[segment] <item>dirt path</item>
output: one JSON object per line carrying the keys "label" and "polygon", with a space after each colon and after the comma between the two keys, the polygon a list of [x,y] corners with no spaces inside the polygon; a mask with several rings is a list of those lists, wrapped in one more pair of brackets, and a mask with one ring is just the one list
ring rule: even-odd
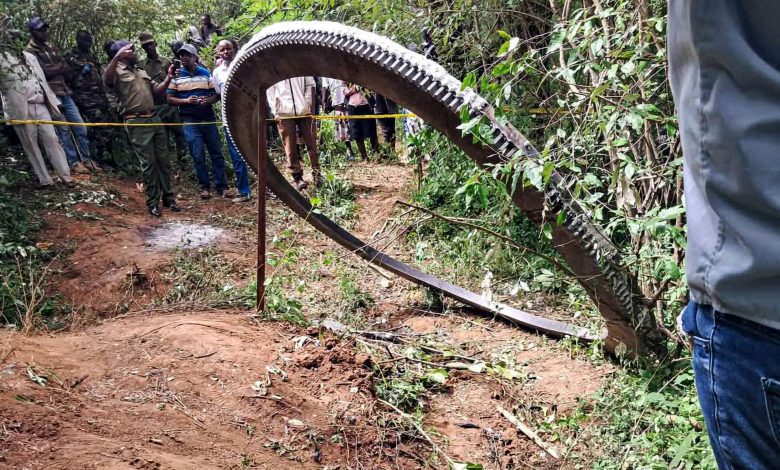
{"label": "dirt path", "polygon": [[[442,459],[432,457],[431,448],[404,418],[378,403],[377,390],[392,385],[403,391],[401,376],[384,377],[399,370],[410,377],[427,373],[423,363],[402,360],[412,343],[458,355],[483,366],[471,371],[450,367],[445,381],[422,396],[423,423],[437,444],[454,460],[481,463],[487,468],[560,468],[567,463],[555,462],[496,412],[497,404],[540,422],[571,410],[579,398],[598,390],[610,368],[571,358],[567,350],[543,338],[497,322],[464,314],[447,316],[418,309],[412,301],[420,290],[394,278],[389,288],[379,275],[291,216],[275,201],[270,202],[270,236],[293,230],[299,252],[294,275],[308,283],[302,306],[308,318],[340,317],[344,305],[339,285],[348,278],[374,298],[374,306],[362,312],[365,329],[391,331],[410,344],[388,343],[254,319],[245,311],[160,306],[160,299],[175,287],[172,265],[188,250],[214,249],[222,266],[227,266],[224,282],[240,286],[250,282],[254,267],[253,208],[222,201],[182,200],[187,211],[154,221],[145,216],[142,197],[132,182],[105,179],[102,183],[120,196],[117,203],[99,206],[85,202],[74,208],[100,216],[101,220],[68,217],[59,212],[50,213],[41,239],[64,254],[54,265],[53,287],[72,303],[86,305],[75,313],[86,326],[51,335],[24,336],[10,331],[0,331],[0,468],[399,468],[442,467]],[[347,172],[358,194],[357,234],[368,240],[394,211],[392,204],[412,177],[410,167],[370,165]],[[340,255],[335,265],[316,265],[331,252]],[[430,353],[427,360],[444,364],[452,358]]]}

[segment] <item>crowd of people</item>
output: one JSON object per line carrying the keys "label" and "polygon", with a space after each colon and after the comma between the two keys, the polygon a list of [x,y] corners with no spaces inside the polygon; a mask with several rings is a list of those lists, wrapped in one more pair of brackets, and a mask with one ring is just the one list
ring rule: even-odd
{"label": "crowd of people", "polygon": [[[94,36],[88,31],[77,31],[74,48],[64,54],[49,39],[49,24],[41,17],[32,17],[26,24],[30,38],[22,53],[0,53],[0,66],[3,76],[0,88],[6,120],[61,121],[63,125],[32,123],[13,126],[42,189],[53,187],[55,183],[43,158],[45,152],[60,182],[70,187],[77,184],[72,175],[99,173],[114,169],[123,132],[139,162],[148,209],[151,216],[160,217],[163,209],[180,211],[171,183],[171,159],[182,171],[193,165],[201,198],[226,197],[237,203],[251,201],[248,167],[228,134],[224,138],[235,176],[235,192],[228,188],[222,138],[214,105],[221,99],[230,66],[240,47],[234,40],[220,38],[223,29],[213,23],[210,15],[202,15],[200,27],[186,26],[183,16],[174,18],[178,28],[170,45],[172,59],[161,56],[155,36],[145,31],[136,36],[145,58],[139,59],[134,43],[126,40],[106,41],[103,46],[107,61],[102,61],[93,51]],[[323,110],[346,118],[335,121],[334,139],[344,144],[349,160],[369,161],[366,139],[374,153],[380,153],[377,127],[391,152],[395,149],[395,118],[364,119],[350,116],[398,113],[398,106],[390,100],[360,86],[335,79],[309,76],[286,79],[269,88],[267,94],[270,114],[275,118],[293,184],[301,191],[309,187],[303,176],[302,146],[306,147],[315,186],[322,182],[318,150],[318,123],[312,116]],[[209,72],[201,55],[213,52],[215,67]],[[122,122],[125,126],[83,126],[88,123]],[[15,37],[22,41],[22,33],[16,30]]]}

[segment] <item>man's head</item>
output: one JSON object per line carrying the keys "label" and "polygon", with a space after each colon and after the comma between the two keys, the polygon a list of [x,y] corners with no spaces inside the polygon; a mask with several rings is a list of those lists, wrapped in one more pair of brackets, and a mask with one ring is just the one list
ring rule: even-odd
{"label": "man's head", "polygon": [[27,27],[34,41],[40,43],[45,43],[48,39],[48,31],[49,25],[41,18],[36,16],[30,19],[26,24]]}
{"label": "man's head", "polygon": [[200,19],[201,23],[201,25],[206,26],[208,26],[212,24],[211,18],[209,14],[203,14]]}
{"label": "man's head", "polygon": [[178,50],[185,44],[181,41],[174,40],[169,43],[169,45],[170,49],[175,58],[176,57],[178,56]]}
{"label": "man's head", "polygon": [[[114,57],[120,50],[124,49],[128,45],[132,46],[131,42],[124,40],[120,40],[115,42],[111,47],[110,52],[111,57]],[[137,57],[133,47],[130,48],[131,53],[123,57],[120,57],[119,60],[128,64],[129,65],[133,65],[137,63]]]}
{"label": "man's head", "polygon": [[199,57],[196,48],[191,44],[184,44],[178,49],[177,54],[178,57],[181,61],[183,67],[189,70],[194,70],[197,65],[198,59]]}
{"label": "man's head", "polygon": [[216,52],[219,57],[224,61],[228,63],[232,61],[235,57],[238,47],[234,40],[222,39],[218,44],[216,48]]}
{"label": "man's head", "polygon": [[116,41],[113,39],[107,39],[103,44],[103,50],[104,52],[108,57],[110,61],[113,57],[113,54],[111,53],[111,49],[113,45]]}
{"label": "man's head", "polygon": [[145,52],[148,58],[153,59],[157,58],[158,54],[156,48],[157,44],[152,34],[147,32],[139,33],[138,39],[140,43],[142,48]]}
{"label": "man's head", "polygon": [[78,49],[83,52],[89,52],[93,44],[93,36],[87,30],[81,30],[76,33],[76,44]]}

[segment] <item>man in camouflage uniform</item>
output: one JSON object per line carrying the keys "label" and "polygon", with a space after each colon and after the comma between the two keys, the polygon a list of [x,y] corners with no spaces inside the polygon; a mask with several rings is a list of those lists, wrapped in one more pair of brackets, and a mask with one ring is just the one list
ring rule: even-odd
{"label": "man in camouflage uniform", "polygon": [[[85,121],[94,123],[107,122],[113,121],[101,76],[101,68],[96,56],[92,53],[93,37],[89,32],[82,30],[76,34],[76,47],[65,55],[65,59],[70,67],[70,72],[67,76],[68,83],[73,91],[73,98]],[[113,153],[113,142],[116,137],[116,128],[108,127],[87,127],[91,148],[90,154],[102,163],[116,166],[116,160]]]}
{"label": "man in camouflage uniform", "polygon": [[[169,60],[160,56],[157,50],[157,44],[151,33],[142,33],[137,37],[146,54],[146,58],[142,60],[138,64],[140,68],[144,69],[147,74],[153,80],[159,81],[164,79],[171,64]],[[186,170],[189,159],[187,156],[187,149],[183,133],[182,128],[178,126],[165,126],[168,137],[173,136],[176,148],[176,158],[182,170]],[[162,122],[167,123],[181,123],[177,107],[169,105],[164,95],[155,95],[154,99],[155,103],[155,112]]]}

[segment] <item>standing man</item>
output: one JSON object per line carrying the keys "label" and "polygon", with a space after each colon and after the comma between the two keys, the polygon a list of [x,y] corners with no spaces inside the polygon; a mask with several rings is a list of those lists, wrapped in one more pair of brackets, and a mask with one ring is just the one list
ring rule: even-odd
{"label": "standing man", "polygon": [[[73,100],[86,121],[92,123],[113,122],[112,116],[109,110],[109,103],[105,93],[100,64],[92,52],[93,38],[91,34],[83,29],[76,33],[76,47],[66,54],[65,58],[70,70],[66,80],[73,91]],[[91,147],[91,156],[107,164],[117,165],[113,154],[113,141],[115,137],[114,127],[99,128],[90,126],[87,130]]]}
{"label": "standing man", "polygon": [[[80,112],[71,96],[72,92],[66,82],[66,76],[70,71],[70,67],[55,46],[47,42],[48,36],[48,24],[39,17],[33,17],[26,24],[32,36],[26,50],[37,58],[43,70],[49,85],[59,100],[64,118],[71,123],[83,123]],[[91,161],[89,149],[90,145],[86,128],[82,126],[57,126],[57,132],[71,168],[71,173],[89,173],[89,170],[99,171],[98,167]],[[77,145],[73,146],[75,140]]]}
{"label": "standing man", "polygon": [[225,163],[222,151],[222,145],[217,126],[213,105],[219,98],[208,70],[197,64],[199,58],[196,48],[190,44],[185,44],[178,50],[178,56],[182,63],[182,67],[179,71],[179,76],[172,81],[167,91],[168,102],[179,107],[180,116],[183,123],[184,136],[194,163],[200,189],[200,198],[205,199],[211,198],[211,184],[208,165],[206,161],[206,149],[210,156],[214,178],[214,188],[219,196],[224,196],[227,186],[225,178]]}
{"label": "standing man", "polygon": [[[395,118],[389,117],[377,118],[377,124],[382,133],[384,143],[389,146],[391,156],[395,152],[396,136],[396,122]],[[398,113],[398,105],[394,102],[379,94],[375,93],[374,96],[374,110],[375,114],[380,115],[394,114]]]}
{"label": "standing man", "polygon": [[[344,95],[345,84],[342,80],[330,78],[323,78],[322,85],[322,92],[321,101],[325,112],[333,112],[335,116],[342,117],[347,116],[346,103],[346,99]],[[349,124],[347,119],[336,119],[334,123],[334,137],[336,141],[344,142],[345,144],[349,161],[354,160],[355,157],[351,143],[349,129]]]}
{"label": "standing man", "polygon": [[303,171],[300,153],[297,144],[297,134],[296,130],[300,131],[310,158],[315,185],[319,186],[321,182],[321,175],[314,128],[314,120],[310,117],[314,112],[317,98],[315,93],[316,83],[313,76],[288,78],[267,89],[267,98],[276,118],[281,138],[294,184],[299,191],[309,187],[303,178]]}
{"label": "standing man", "polygon": [[[58,108],[59,100],[49,86],[43,71],[35,56],[27,52],[17,54],[8,51],[0,53],[0,93],[5,118],[20,120],[52,120],[52,115],[61,119]],[[74,187],[75,183],[70,174],[66,156],[58,140],[54,127],[50,124],[35,125],[29,124],[12,126],[18,136],[24,150],[39,181],[39,188],[51,188],[54,182],[49,173],[42,155],[44,150],[58,176],[67,187]]]}
{"label": "standing man", "polygon": [[780,462],[780,271],[780,168],[777,157],[780,152],[780,50],[777,46],[776,20],[780,14],[780,3],[755,0],[676,0],[668,2],[668,43],[670,80],[678,114],[684,159],[685,202],[687,217],[686,277],[692,300],[682,314],[682,329],[692,337],[694,375],[700,403],[717,465],[722,469],[777,469]]}
{"label": "standing man", "polygon": [[211,44],[211,39],[215,34],[221,36],[222,34],[222,28],[213,23],[210,14],[203,14],[200,19],[201,23],[199,30],[200,38],[207,46]]}
{"label": "standing man", "polygon": [[[138,38],[142,48],[146,54],[146,58],[139,62],[139,67],[143,68],[147,74],[154,80],[158,81],[164,78],[172,64],[169,60],[160,56],[157,50],[157,43],[151,33],[140,33]],[[168,103],[164,94],[155,95],[155,112],[162,122],[177,124],[181,122],[179,116],[178,109]],[[183,133],[182,128],[178,126],[165,126],[168,135],[174,138],[177,161],[182,170],[186,170],[186,145]]]}
{"label": "standing man", "polygon": [[[377,153],[379,149],[375,119],[363,118],[357,119],[350,119],[349,123],[351,139],[356,142],[363,162],[369,162],[364,140],[369,139],[373,152]],[[348,84],[344,89],[344,94],[347,100],[347,111],[349,116],[373,115],[373,110],[368,100],[368,95],[369,91],[362,87],[355,84]]]}
{"label": "standing man", "polygon": [[[236,187],[239,194],[237,198],[233,199],[233,202],[246,202],[250,200],[250,190],[247,165],[241,157],[229,134],[226,131],[226,138],[229,152],[233,165],[236,181]],[[234,41],[228,40],[222,40],[218,43],[216,51],[218,55],[222,60],[221,64],[216,67],[213,72],[213,84],[218,95],[221,99],[224,84],[227,79],[228,71],[237,51],[237,45]]]}
{"label": "standing man", "polygon": [[[118,41],[111,46],[113,57],[107,68],[103,78],[106,85],[114,90],[120,102],[119,111],[126,124],[152,124],[161,122],[155,114],[154,100],[153,95],[163,93],[173,78],[173,67],[170,67],[164,80],[160,83],[152,80],[143,69],[137,67],[137,59],[132,44],[127,41]],[[163,206],[175,212],[180,211],[170,184],[170,168],[168,158],[167,136],[162,126],[145,126],[139,127],[125,126],[132,146],[140,162],[147,197],[146,201],[149,213],[154,217],[161,217],[159,203],[162,199]]]}

